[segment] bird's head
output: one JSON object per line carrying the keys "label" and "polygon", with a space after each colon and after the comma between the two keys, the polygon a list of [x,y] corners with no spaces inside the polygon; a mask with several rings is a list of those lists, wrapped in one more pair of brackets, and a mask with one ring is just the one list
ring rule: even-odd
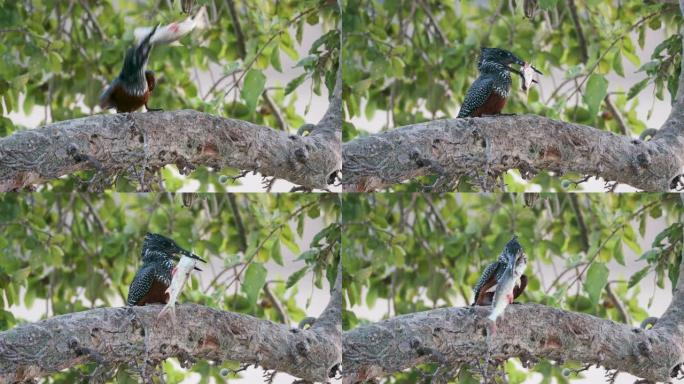
{"label": "bird's head", "polygon": [[[152,28],[149,34],[144,37],[137,46],[129,48],[126,52],[124,60],[124,64],[122,72],[127,70],[135,72],[139,71],[146,66],[152,46],[150,40],[157,30],[158,26]],[[126,73],[128,75],[134,73]]]}
{"label": "bird's head", "polygon": [[177,261],[181,256],[185,256],[207,263],[203,259],[179,246],[175,241],[171,239],[159,234],[147,233],[144,240],[143,247],[143,256],[146,250],[157,251],[156,253],[162,253],[166,258],[170,258]]}
{"label": "bird's head", "polygon": [[482,47],[480,55],[480,62],[486,61],[498,63],[506,66],[511,64],[524,65],[525,62],[509,51],[503,49],[497,48],[490,48]]}
{"label": "bird's head", "polygon": [[526,264],[527,259],[523,249],[516,236],[514,235],[510,241],[506,245],[503,252],[507,260],[509,265],[514,266],[517,268],[520,263]]}

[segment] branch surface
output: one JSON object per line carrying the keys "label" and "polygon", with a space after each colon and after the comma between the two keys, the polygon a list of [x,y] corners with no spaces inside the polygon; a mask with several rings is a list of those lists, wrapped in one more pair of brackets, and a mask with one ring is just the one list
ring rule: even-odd
{"label": "branch surface", "polygon": [[341,362],[340,344],[335,341],[326,328],[314,326],[305,330],[295,329],[247,315],[223,311],[199,305],[185,304],[176,307],[176,325],[166,319],[157,319],[161,305],[138,307],[101,308],[59,316],[35,323],[24,324],[0,333],[0,382],[22,381],[46,375],[81,364],[92,362],[108,366],[133,363],[137,359],[154,363],[176,356],[181,360],[204,359],[220,362],[226,360],[259,365],[265,369],[285,372],[309,381],[326,382],[330,374],[335,372]]}
{"label": "branch surface", "polygon": [[[684,170],[684,117],[679,121],[678,113],[673,113],[668,122],[649,142],[581,125],[558,121],[535,115],[507,116],[437,120],[398,128],[382,133],[358,138],[343,144],[344,191],[370,191],[387,187],[419,176],[436,175],[449,179],[457,179],[462,176],[483,177],[497,176],[510,169],[519,169],[524,176],[531,176],[543,169],[561,174],[569,172],[599,176],[605,179],[628,184],[647,191],[668,191]],[[684,96],[680,93],[677,103],[684,103]]]}
{"label": "branch surface", "polygon": [[17,190],[32,184],[40,183],[79,171],[94,169],[109,175],[136,167],[154,170],[169,164],[176,164],[181,171],[191,169],[199,164],[217,168],[229,167],[259,172],[266,176],[275,176],[309,188],[327,188],[329,179],[340,169],[340,141],[331,140],[328,132],[336,129],[334,121],[323,119],[314,131],[306,137],[287,133],[243,121],[219,117],[191,110],[161,112],[100,115],[59,122],[36,129],[21,131],[0,140],[0,191]]}
{"label": "branch surface", "polygon": [[569,312],[537,304],[519,304],[509,306],[498,323],[496,333],[489,342],[485,338],[490,307],[443,308],[400,316],[376,323],[362,325],[343,334],[343,358],[345,370],[344,384],[358,383],[376,377],[380,377],[428,362],[457,366],[463,363],[475,365],[487,356],[490,361],[500,361],[517,356],[524,361],[546,359],[560,362],[571,361],[598,364],[654,381],[669,381],[674,368],[684,361],[681,337],[672,338],[670,332],[663,332],[657,329],[645,330],[584,314]]}

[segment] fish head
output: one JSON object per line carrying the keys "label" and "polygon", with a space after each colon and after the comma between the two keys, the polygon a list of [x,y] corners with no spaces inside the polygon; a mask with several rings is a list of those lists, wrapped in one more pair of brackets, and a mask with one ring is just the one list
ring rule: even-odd
{"label": "fish head", "polygon": [[[181,248],[180,251],[178,255],[179,259],[182,255],[183,256],[206,263],[206,261],[202,259],[198,256],[191,252]],[[194,267],[195,270],[202,271],[199,267]]]}
{"label": "fish head", "polygon": [[519,277],[523,274],[526,268],[527,262],[527,257],[524,252],[521,251],[521,253],[516,259],[514,269],[514,274]]}

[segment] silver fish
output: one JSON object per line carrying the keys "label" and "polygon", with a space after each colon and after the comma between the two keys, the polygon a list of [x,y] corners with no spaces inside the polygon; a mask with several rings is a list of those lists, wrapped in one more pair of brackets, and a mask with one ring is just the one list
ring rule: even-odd
{"label": "silver fish", "polygon": [[[190,17],[181,22],[174,22],[158,28],[150,39],[150,44],[168,44],[179,40],[184,36],[196,29],[200,30],[209,27],[209,22],[206,7],[202,7],[194,17]],[[149,34],[152,28],[148,27],[139,27],[134,30],[134,35],[138,41]]]}
{"label": "silver fish", "polygon": [[186,256],[182,256],[177,264],[172,271],[172,281],[166,291],[169,295],[169,301],[158,315],[158,318],[164,315],[165,313],[170,312],[173,320],[175,321],[175,304],[185,284],[189,278],[191,272],[195,269],[199,259],[193,258]]}
{"label": "silver fish", "polygon": [[497,283],[492,304],[492,309],[490,315],[487,317],[494,322],[504,311],[507,306],[513,302],[513,292],[525,270],[527,262],[527,258],[523,252],[514,260],[516,261],[509,263],[502,277],[500,282]]}
{"label": "silver fish", "polygon": [[525,91],[529,91],[529,88],[533,82],[538,84],[537,75],[542,75],[542,73],[528,62],[525,62],[521,69],[520,74],[523,80],[522,89]]}

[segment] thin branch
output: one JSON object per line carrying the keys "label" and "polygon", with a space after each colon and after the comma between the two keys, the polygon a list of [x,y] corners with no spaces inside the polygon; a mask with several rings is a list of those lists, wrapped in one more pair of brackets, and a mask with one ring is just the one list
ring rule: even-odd
{"label": "thin branch", "polygon": [[615,307],[622,320],[626,324],[631,325],[632,321],[631,317],[629,313],[622,302],[613,291],[610,284],[606,284],[605,289],[607,295]]}
{"label": "thin branch", "polygon": [[287,132],[289,130],[288,125],[280,109],[275,102],[268,93],[268,90],[263,90],[262,96],[264,100],[273,114],[280,130]]}
{"label": "thin branch", "polygon": [[629,129],[627,124],[615,105],[610,98],[610,96],[606,94],[604,101],[610,112],[613,117],[616,121],[620,129],[620,133],[624,135],[629,135]]}
{"label": "thin branch", "polygon": [[271,290],[268,283],[263,285],[263,289],[266,296],[273,306],[281,321],[283,323],[289,326],[290,325],[290,321],[284,308],[280,301]]}

